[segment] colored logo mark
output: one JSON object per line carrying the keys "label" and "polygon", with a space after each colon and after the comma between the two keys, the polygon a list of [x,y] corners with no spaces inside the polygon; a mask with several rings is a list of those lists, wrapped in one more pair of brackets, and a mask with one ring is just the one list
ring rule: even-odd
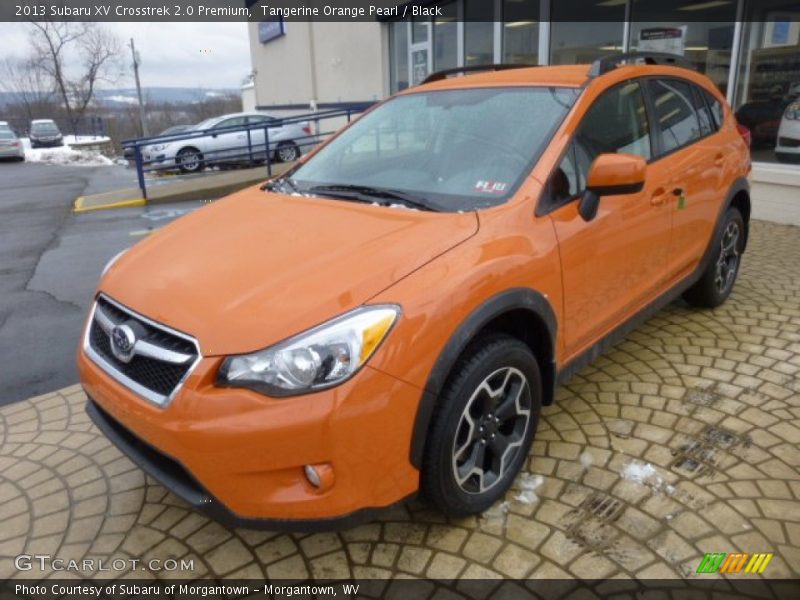
{"label": "colored logo mark", "polygon": [[699,565],[696,572],[705,574],[718,573],[736,574],[741,573],[763,573],[773,556],[773,553],[757,553],[753,554],[745,553],[706,553]]}

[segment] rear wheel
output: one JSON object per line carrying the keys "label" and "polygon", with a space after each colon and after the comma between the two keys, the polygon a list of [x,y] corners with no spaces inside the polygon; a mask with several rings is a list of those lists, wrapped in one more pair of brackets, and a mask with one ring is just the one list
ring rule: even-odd
{"label": "rear wheel", "polygon": [[280,162],[292,162],[296,160],[300,157],[300,151],[297,145],[293,142],[282,142],[278,145],[276,153],[277,157]]}
{"label": "rear wheel", "polygon": [[185,173],[193,173],[201,171],[204,167],[202,154],[196,148],[183,148],[176,154],[176,162],[181,171]]}
{"label": "rear wheel", "polygon": [[712,258],[700,279],[688,290],[684,294],[684,299],[693,306],[705,308],[713,308],[722,304],[730,295],[737,277],[745,240],[745,232],[744,221],[738,209],[731,207],[727,211],[723,220],[721,230],[717,232]]}
{"label": "rear wheel", "polygon": [[503,335],[492,335],[472,344],[455,368],[444,390],[439,410],[435,415],[428,438],[421,476],[422,493],[446,515],[457,517],[483,512],[504,495],[524,462],[537,427],[541,404],[541,382],[536,360],[528,347],[517,339]]}

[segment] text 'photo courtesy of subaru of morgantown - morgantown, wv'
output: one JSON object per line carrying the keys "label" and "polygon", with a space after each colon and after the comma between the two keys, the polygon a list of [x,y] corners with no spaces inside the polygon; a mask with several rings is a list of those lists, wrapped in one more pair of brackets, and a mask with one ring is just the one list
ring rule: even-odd
{"label": "text 'photo courtesy of subaru of morgantown - morgantown, wv'", "polygon": [[349,525],[418,493],[448,517],[482,513],[505,494],[529,453],[542,407],[553,402],[555,388],[645,318],[680,296],[694,307],[717,307],[730,296],[747,243],[750,216],[748,132],[739,126],[718,87],[671,55],[633,53],[602,58],[590,65],[465,69],[437,73],[378,104],[268,183],[240,191],[175,221],[114,258],[103,272],[78,350],[78,366],[93,421],[122,451],[174,493],[220,521],[238,526],[301,529]]}

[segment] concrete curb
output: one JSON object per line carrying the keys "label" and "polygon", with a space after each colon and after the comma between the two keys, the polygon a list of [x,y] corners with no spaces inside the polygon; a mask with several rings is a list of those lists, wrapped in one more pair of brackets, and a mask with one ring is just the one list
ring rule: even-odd
{"label": "concrete curb", "polygon": [[[257,168],[235,171],[227,171],[190,179],[184,179],[160,185],[155,185],[150,188],[146,199],[141,197],[141,190],[137,188],[124,188],[112,191],[78,197],[73,205],[73,212],[80,213],[100,210],[195,200],[213,200],[265,181],[269,178],[263,166]],[[273,176],[279,175],[292,167],[294,163],[280,163],[273,166]]]}

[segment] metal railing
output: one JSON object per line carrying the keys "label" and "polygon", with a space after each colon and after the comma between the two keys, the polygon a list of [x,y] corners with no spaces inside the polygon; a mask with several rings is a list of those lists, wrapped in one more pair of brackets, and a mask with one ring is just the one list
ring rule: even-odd
{"label": "metal railing", "polygon": [[[184,148],[194,150],[198,168],[190,172],[199,172],[208,167],[251,166],[265,164],[267,179],[273,176],[273,164],[278,159],[278,152],[288,144],[296,146],[300,156],[337,131],[339,126],[323,132],[322,122],[326,126],[335,124],[337,120],[350,122],[354,116],[367,110],[372,104],[357,104],[349,107],[315,112],[275,119],[267,122],[240,126],[199,130],[189,130],[175,134],[126,140],[121,143],[126,156],[136,167],[138,184],[143,198],[147,198],[147,175],[167,171],[187,171],[185,161],[178,156]],[[216,149],[196,148],[198,140],[216,139],[236,133],[236,137],[218,144]],[[277,139],[278,129],[288,125],[297,125],[304,134],[289,138],[282,135]],[[162,146],[169,147],[168,154]]]}

